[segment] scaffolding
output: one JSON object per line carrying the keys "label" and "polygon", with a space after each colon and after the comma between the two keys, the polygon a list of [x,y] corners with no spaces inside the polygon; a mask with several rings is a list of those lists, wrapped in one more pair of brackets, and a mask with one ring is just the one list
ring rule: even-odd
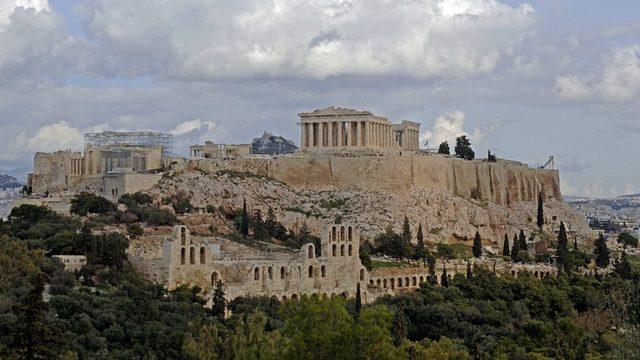
{"label": "scaffolding", "polygon": [[147,131],[131,132],[125,132],[106,131],[98,133],[88,133],[84,135],[85,145],[98,148],[117,145],[142,147],[146,147],[150,148],[155,147],[160,147],[162,150],[162,155],[165,157],[172,154],[172,135],[156,132]]}

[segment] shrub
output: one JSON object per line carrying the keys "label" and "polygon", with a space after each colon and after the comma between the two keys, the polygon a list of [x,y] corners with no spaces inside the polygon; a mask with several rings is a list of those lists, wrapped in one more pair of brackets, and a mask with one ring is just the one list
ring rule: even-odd
{"label": "shrub", "polygon": [[86,192],[82,192],[74,197],[71,201],[71,213],[76,214],[83,216],[89,213],[104,214],[110,212],[116,211],[116,206],[111,202],[105,198],[91,193]]}

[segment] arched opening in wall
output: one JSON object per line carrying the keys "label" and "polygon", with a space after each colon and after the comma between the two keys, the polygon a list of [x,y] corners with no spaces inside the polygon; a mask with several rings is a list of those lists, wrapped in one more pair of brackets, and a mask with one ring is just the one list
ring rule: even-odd
{"label": "arched opening in wall", "polygon": [[341,245],[340,250],[340,256],[345,256],[345,245]]}
{"label": "arched opening in wall", "polygon": [[211,285],[215,287],[218,281],[218,274],[217,272],[213,272],[211,275]]}
{"label": "arched opening in wall", "polygon": [[308,258],[311,259],[314,257],[314,249],[313,245],[309,245],[307,250],[308,254]]}
{"label": "arched opening in wall", "polygon": [[337,246],[335,243],[332,247],[332,256],[336,257],[337,255]]}
{"label": "arched opening in wall", "polygon": [[200,264],[205,264],[206,262],[206,252],[205,247],[201,247],[200,250]]}
{"label": "arched opening in wall", "polygon": [[334,225],[332,228],[330,239],[332,241],[336,241],[336,232],[337,234],[336,228]]}
{"label": "arched opening in wall", "polygon": [[537,279],[538,275],[538,271],[535,271],[534,273],[534,277],[536,277]]}
{"label": "arched opening in wall", "polygon": [[424,280],[423,276],[420,276],[419,278],[419,282],[421,285],[424,281]]}
{"label": "arched opening in wall", "polygon": [[341,296],[345,298],[346,299],[348,299],[349,295],[350,294],[346,291],[345,291],[341,293]]}
{"label": "arched opening in wall", "polygon": [[399,288],[403,286],[403,283],[402,278],[398,278],[397,284],[398,288]]}
{"label": "arched opening in wall", "polygon": [[186,229],[185,227],[181,227],[181,245],[184,246],[185,246],[186,242]]}
{"label": "arched opening in wall", "polygon": [[321,268],[321,277],[323,277],[323,279],[326,275],[326,269],[325,265],[322,265]]}
{"label": "arched opening in wall", "polygon": [[344,241],[345,239],[345,228],[346,227],[342,226],[340,228],[340,241]]}
{"label": "arched opening in wall", "polygon": [[273,278],[273,268],[270,266],[268,269],[268,276],[269,280],[272,280]]}
{"label": "arched opening in wall", "polygon": [[390,280],[390,285],[391,289],[395,289],[395,280],[396,279],[392,278]]}
{"label": "arched opening in wall", "polygon": [[283,294],[282,299],[283,302],[287,300],[287,296],[285,294],[284,296]]}
{"label": "arched opening in wall", "polygon": [[192,247],[190,249],[190,264],[195,264],[195,249],[196,248]]}
{"label": "arched opening in wall", "polygon": [[511,275],[515,277],[516,276],[516,272],[517,271],[513,270],[511,271]]}
{"label": "arched opening in wall", "polygon": [[348,241],[352,241],[353,235],[352,237],[353,233],[352,228],[350,225],[348,228]]}
{"label": "arched opening in wall", "polygon": [[348,256],[352,256],[352,245],[348,245]]}
{"label": "arched opening in wall", "polygon": [[373,286],[375,284],[373,279],[370,279],[369,284],[369,285]]}
{"label": "arched opening in wall", "polygon": [[366,270],[362,269],[360,271],[360,281],[364,281],[365,275],[365,271]]}
{"label": "arched opening in wall", "polygon": [[285,279],[286,272],[285,267],[281,267],[280,270],[280,279]]}
{"label": "arched opening in wall", "polygon": [[[381,280],[379,279],[376,280],[376,285],[379,286],[381,285]],[[386,279],[385,281],[385,288],[386,286]]]}
{"label": "arched opening in wall", "polygon": [[260,273],[259,268],[256,267],[254,270],[254,280],[258,281],[260,276]]}
{"label": "arched opening in wall", "polygon": [[412,286],[417,286],[417,278],[414,276],[412,279]]}
{"label": "arched opening in wall", "polygon": [[385,288],[386,290],[387,286],[387,279],[384,279],[383,282],[383,288]]}
{"label": "arched opening in wall", "polygon": [[409,287],[410,285],[410,280],[408,276],[407,278],[406,276],[405,281],[404,283],[406,287]]}
{"label": "arched opening in wall", "polygon": [[186,250],[187,249],[183,248],[181,250],[181,265],[185,265],[186,261]]}
{"label": "arched opening in wall", "polygon": [[298,300],[298,295],[296,294],[292,294],[291,297],[291,299],[295,301]]}
{"label": "arched opening in wall", "polygon": [[311,278],[313,277],[313,266],[309,266],[308,271],[308,277]]}
{"label": "arched opening in wall", "polygon": [[448,280],[451,280],[452,278],[451,274],[448,274],[447,276]]}

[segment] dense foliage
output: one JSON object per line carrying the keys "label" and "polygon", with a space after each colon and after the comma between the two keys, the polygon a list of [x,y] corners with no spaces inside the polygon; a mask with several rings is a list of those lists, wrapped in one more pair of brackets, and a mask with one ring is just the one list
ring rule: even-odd
{"label": "dense foliage", "polygon": [[[318,359],[559,359],[632,358],[637,355],[640,317],[640,290],[637,271],[623,254],[613,259],[616,272],[604,278],[579,275],[569,267],[566,274],[539,279],[529,274],[497,277],[492,271],[468,266],[467,276],[442,277],[446,286],[438,287],[426,283],[413,293],[384,297],[373,304],[362,304],[356,299],[308,297],[282,303],[272,298],[239,298],[227,305],[232,316],[224,318],[224,283],[216,284],[212,308],[204,306],[201,289],[183,286],[171,291],[142,279],[126,260],[127,238],[117,233],[94,234],[86,223],[56,214],[44,208],[25,206],[13,210],[8,222],[0,225],[0,358],[23,359]],[[90,263],[75,273],[63,272],[61,264],[47,256],[54,253],[86,254]],[[278,231],[278,225],[264,225],[272,215],[262,222],[266,232]],[[408,231],[390,237],[403,244]],[[255,218],[250,223],[255,234]],[[576,251],[566,251],[569,259]]]}

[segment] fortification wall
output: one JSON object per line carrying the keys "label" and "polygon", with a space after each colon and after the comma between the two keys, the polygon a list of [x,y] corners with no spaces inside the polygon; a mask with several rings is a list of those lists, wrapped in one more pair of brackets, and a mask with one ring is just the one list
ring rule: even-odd
{"label": "fortification wall", "polygon": [[466,198],[472,197],[504,206],[509,206],[524,201],[536,201],[539,192],[543,191],[546,197],[561,200],[558,171],[552,170],[533,169],[518,163],[503,161],[492,163],[480,161],[468,161],[437,155],[429,155],[412,153],[389,155],[363,155],[357,156],[346,154],[299,154],[271,159],[241,158],[233,160],[198,159],[175,165],[177,169],[183,167],[201,170],[207,172],[226,171],[245,172],[274,179],[297,189],[331,190],[338,189],[352,189],[371,190],[398,194],[407,193],[414,187],[438,190]]}

